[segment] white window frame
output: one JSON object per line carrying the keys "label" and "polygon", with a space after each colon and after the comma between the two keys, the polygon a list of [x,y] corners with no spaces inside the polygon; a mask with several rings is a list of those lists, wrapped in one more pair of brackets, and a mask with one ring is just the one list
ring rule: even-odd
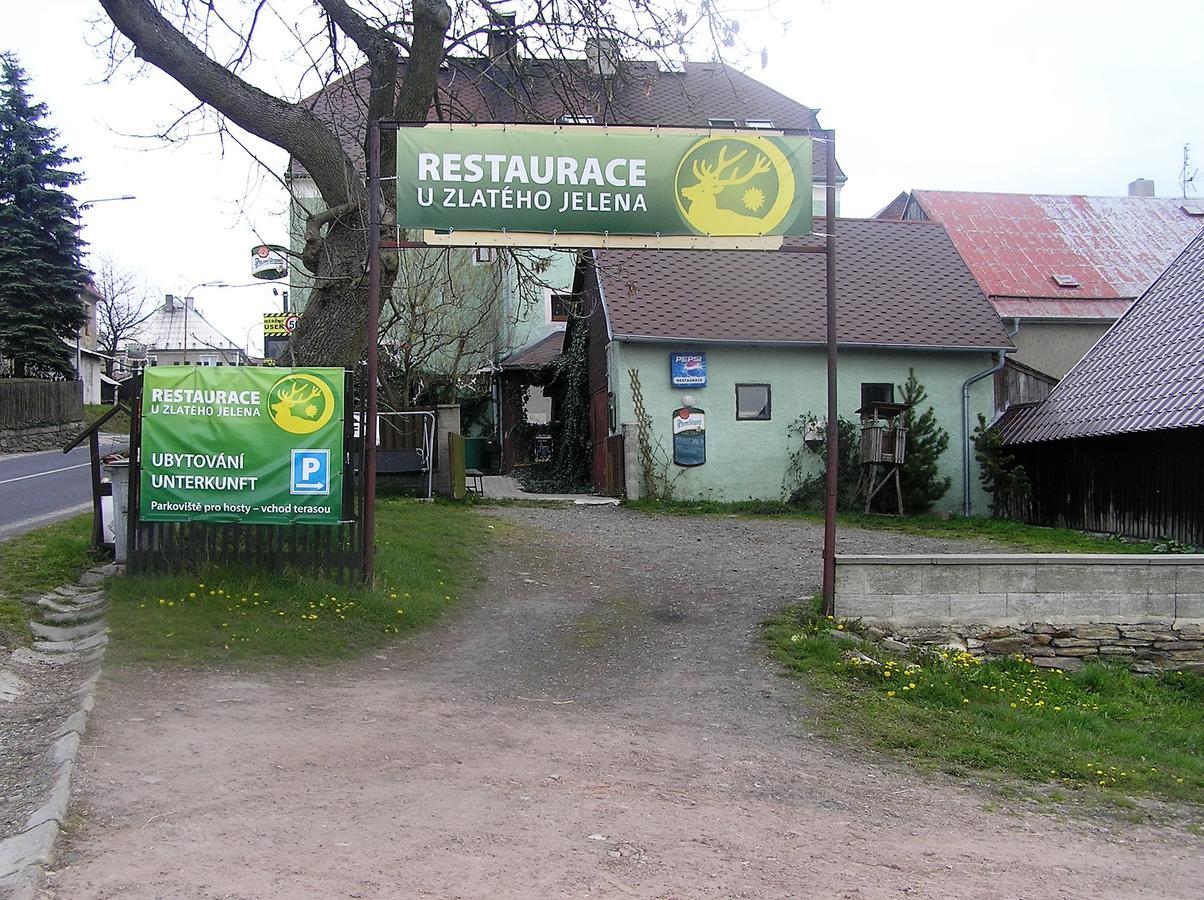
{"label": "white window frame", "polygon": [[764,119],[752,119],[745,121],[745,126],[750,129],[771,130],[775,128],[774,120]]}
{"label": "white window frame", "polygon": [[493,247],[482,247],[478,246],[472,248],[472,265],[485,265],[493,263],[497,257],[497,250]]}
{"label": "white window frame", "polygon": [[217,367],[220,357],[219,355],[209,354],[198,354],[198,365],[210,367]]}
{"label": "white window frame", "polygon": [[738,121],[730,118],[708,118],[707,122],[709,127],[713,128],[730,129],[734,129],[738,128]]}
{"label": "white window frame", "polygon": [[582,125],[591,125],[596,124],[596,118],[592,115],[578,115],[566,113],[558,117],[557,121],[559,124]]}

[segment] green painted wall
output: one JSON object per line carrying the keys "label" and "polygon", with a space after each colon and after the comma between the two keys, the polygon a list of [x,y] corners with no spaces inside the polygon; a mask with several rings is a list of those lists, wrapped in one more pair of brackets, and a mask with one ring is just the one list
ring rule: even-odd
{"label": "green painted wall", "polygon": [[[707,463],[689,470],[669,466],[678,499],[780,499],[789,450],[796,446],[798,438],[787,435],[787,428],[799,415],[810,412],[823,418],[826,402],[825,356],[823,348],[790,348],[623,343],[610,344],[610,376],[621,423],[635,423],[628,369],[638,368],[646,408],[653,420],[654,430],[667,455],[671,455],[671,413],[688,393],[707,414]],[[913,366],[942,427],[950,434],[949,447],[942,459],[942,469],[954,482],[936,510],[960,513],[962,504],[961,385],[969,377],[991,366],[994,357],[988,352],[930,352],[879,350],[842,350],[839,357],[838,394],[841,416],[856,420],[861,382],[890,382],[901,386]],[[669,353],[676,351],[703,351],[707,355],[708,387],[685,390],[669,387]],[[735,416],[735,385],[739,383],[768,383],[771,387],[772,418],[768,421],[736,421]],[[971,388],[972,428],[980,411],[990,419],[992,411],[992,380],[987,377]],[[979,482],[973,458],[971,501],[975,514],[989,514],[988,500]]]}

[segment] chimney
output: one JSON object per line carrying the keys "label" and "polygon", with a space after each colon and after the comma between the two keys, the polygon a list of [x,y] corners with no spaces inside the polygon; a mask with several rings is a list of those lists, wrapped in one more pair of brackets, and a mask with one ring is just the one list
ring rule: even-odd
{"label": "chimney", "polygon": [[613,77],[617,72],[619,57],[617,42],[609,37],[595,36],[587,39],[585,49],[586,58],[591,72],[595,75],[604,78]]}
{"label": "chimney", "polygon": [[176,308],[176,296],[169,294],[165,295],[164,310],[168,312],[173,312]]}
{"label": "chimney", "polygon": [[1133,197],[1149,197],[1151,198],[1155,196],[1155,185],[1152,179],[1139,178],[1128,184],[1128,196]]}
{"label": "chimney", "polygon": [[518,56],[516,22],[516,13],[502,13],[492,12],[491,17],[491,26],[488,37],[488,52],[491,60],[506,64],[512,67],[516,66]]}

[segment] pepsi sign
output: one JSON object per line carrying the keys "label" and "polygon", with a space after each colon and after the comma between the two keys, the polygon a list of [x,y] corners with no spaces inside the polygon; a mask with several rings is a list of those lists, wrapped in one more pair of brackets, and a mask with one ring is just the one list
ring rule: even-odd
{"label": "pepsi sign", "polygon": [[707,383],[707,374],[705,353],[670,353],[671,386],[675,388],[694,388],[705,387]]}

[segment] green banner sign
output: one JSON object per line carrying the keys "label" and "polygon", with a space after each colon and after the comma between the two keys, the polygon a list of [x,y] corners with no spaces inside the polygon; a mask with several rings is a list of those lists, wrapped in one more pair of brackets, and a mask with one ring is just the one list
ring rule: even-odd
{"label": "green banner sign", "polygon": [[343,466],[344,372],[337,368],[287,369],[281,368],[173,366],[146,368],[144,375],[141,424],[142,431],[139,517],[145,521],[197,521],[266,524],[331,524],[341,520]]}
{"label": "green banner sign", "polygon": [[721,238],[808,234],[812,227],[812,148],[810,138],[771,132],[573,126],[463,125],[438,123],[397,129],[397,183],[398,223],[403,227],[435,230]]}

